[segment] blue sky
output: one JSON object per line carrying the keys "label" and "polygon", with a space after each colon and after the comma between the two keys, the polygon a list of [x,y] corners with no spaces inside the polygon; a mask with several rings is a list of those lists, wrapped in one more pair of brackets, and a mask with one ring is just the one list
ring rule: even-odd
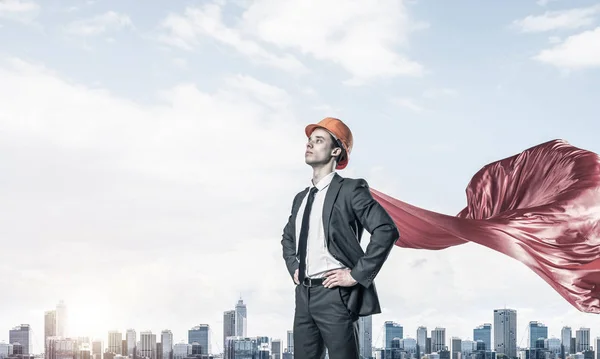
{"label": "blue sky", "polygon": [[[311,175],[303,160],[303,126],[327,116],[340,117],[352,127],[356,141],[349,168],[341,175],[366,178],[373,187],[424,208],[455,215],[465,204],[464,189],[473,174],[484,165],[556,137],[597,152],[597,116],[600,76],[600,3],[592,1],[454,1],[443,6],[434,1],[318,1],[269,3],[263,0],[162,2],[68,1],[0,0],[0,143],[2,147],[2,205],[8,257],[0,283],[18,291],[2,299],[0,332],[25,321],[41,329],[41,314],[63,298],[74,311],[74,330],[104,337],[109,328],[172,329],[179,340],[190,326],[206,322],[215,328],[215,343],[220,343],[223,311],[233,307],[240,291],[249,304],[249,334],[284,338],[292,323],[293,293],[280,256],[279,238],[294,194],[304,187]],[[473,327],[492,320],[492,309],[505,305],[519,310],[519,338],[529,319],[548,323],[550,335],[558,335],[561,325],[592,326],[592,336],[600,335],[594,316],[577,313],[539,278],[516,261],[472,244],[435,253],[396,248],[377,280],[385,311],[372,322],[377,329],[387,320],[399,321],[413,338],[419,325],[447,327],[450,336],[471,337]],[[13,266],[27,247],[31,260],[25,275]],[[253,285],[244,265],[249,260],[261,284]],[[53,260],[51,255],[66,255],[74,261]]]}

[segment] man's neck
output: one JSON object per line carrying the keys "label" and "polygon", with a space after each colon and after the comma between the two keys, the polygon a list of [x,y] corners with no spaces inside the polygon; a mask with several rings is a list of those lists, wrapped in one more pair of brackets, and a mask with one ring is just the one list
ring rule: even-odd
{"label": "man's neck", "polygon": [[328,166],[319,167],[315,167],[313,170],[313,175],[312,182],[314,186],[318,183],[325,177],[331,173],[334,172],[334,168],[332,166],[326,165]]}

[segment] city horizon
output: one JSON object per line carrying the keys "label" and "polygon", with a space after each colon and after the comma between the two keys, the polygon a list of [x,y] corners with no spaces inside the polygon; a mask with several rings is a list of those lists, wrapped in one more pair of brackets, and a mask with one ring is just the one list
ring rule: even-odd
{"label": "city horizon", "polygon": [[[205,326],[209,328],[211,341],[209,345],[212,350],[207,354],[223,354],[223,349],[222,345],[224,337],[223,335],[216,335],[215,328],[208,323],[204,322],[200,322],[188,328],[185,338],[180,339],[176,339],[175,331],[170,328],[163,328],[159,330],[145,329],[136,329],[135,326],[126,326],[126,328],[110,328],[106,330],[103,335],[89,335],[89,333],[72,333],[70,329],[67,335],[61,338],[76,340],[80,338],[89,338],[89,344],[99,341],[102,343],[104,350],[108,350],[105,344],[109,341],[110,334],[114,332],[122,335],[133,329],[139,338],[140,333],[147,332],[158,335],[168,330],[172,335],[172,344],[191,344],[188,339],[189,331],[199,327]],[[410,339],[418,341],[419,334],[419,330],[425,326],[427,338],[432,334],[434,330],[444,329],[444,344],[445,348],[450,348],[452,340],[459,339],[463,342],[471,342],[476,343],[475,336],[475,330],[480,330],[489,325],[491,329],[491,338],[494,338],[494,316],[492,315],[492,320],[486,321],[482,321],[478,324],[473,325],[473,335],[469,336],[459,336],[446,331],[446,327],[442,325],[429,326],[421,324],[414,328],[414,337],[400,321],[396,320],[385,319],[379,331],[372,330],[372,350],[382,349],[386,348],[386,326],[389,323],[401,328],[402,335],[399,339]],[[558,329],[551,329],[544,325],[544,320],[536,320],[527,322],[524,326],[526,334],[529,334],[530,324],[535,323],[544,326],[547,334],[545,339],[561,339],[563,328],[568,327],[574,333],[580,329],[588,329],[589,333],[590,341],[594,343],[600,339],[600,325],[597,329],[598,333],[594,338],[593,334],[595,327],[578,327],[570,325],[566,325]],[[259,333],[253,334],[247,333],[243,333],[244,329],[240,328],[241,333],[246,335],[234,335],[231,337],[248,338],[267,337],[271,340],[280,340],[282,347],[282,352],[288,347],[287,338],[287,334],[292,331],[291,327],[279,336],[273,335],[270,333]],[[519,327],[517,326],[517,335],[516,346],[516,350],[529,349],[529,345],[522,346],[523,339],[523,333],[519,334]],[[232,307],[240,305],[246,310],[248,303],[243,302],[243,296],[240,295],[237,302]],[[510,308],[496,308],[491,310],[492,314],[496,311],[516,311],[518,320],[518,309]],[[67,301],[59,300],[57,308],[62,305],[69,314]],[[9,340],[5,340],[0,335],[0,343],[10,344]],[[24,325],[31,325],[27,323],[21,323],[10,328],[12,329]],[[486,350],[496,351],[493,344],[491,348],[486,348]],[[221,314],[225,316],[227,312],[236,310],[226,310]],[[252,321],[244,317],[244,323]],[[553,334],[555,330],[562,331],[556,335]],[[599,350],[593,345],[589,345],[594,350]],[[157,343],[161,343],[159,335],[157,337]],[[34,328],[30,326],[32,333],[36,332]],[[32,353],[41,355],[43,351]],[[46,310],[45,314],[55,310]],[[530,344],[527,338],[525,340],[526,344]],[[214,350],[214,348],[220,348],[220,350]],[[56,335],[57,339],[62,336]],[[70,319],[70,315],[66,316]],[[68,324],[66,328],[70,328]]]}

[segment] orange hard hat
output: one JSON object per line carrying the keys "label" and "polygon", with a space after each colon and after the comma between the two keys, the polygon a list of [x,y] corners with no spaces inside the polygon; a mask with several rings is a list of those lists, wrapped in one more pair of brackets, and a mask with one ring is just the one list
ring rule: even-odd
{"label": "orange hard hat", "polygon": [[353,146],[353,137],[352,133],[347,125],[337,118],[328,117],[315,124],[309,124],[305,129],[306,136],[309,137],[316,128],[323,128],[332,134],[336,140],[340,142],[344,150],[340,156],[336,165],[336,169],[344,169],[347,165],[349,160],[349,156]]}

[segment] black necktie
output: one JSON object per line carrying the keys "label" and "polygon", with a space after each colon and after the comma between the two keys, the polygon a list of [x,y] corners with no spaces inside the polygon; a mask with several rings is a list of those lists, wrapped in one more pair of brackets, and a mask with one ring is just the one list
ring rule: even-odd
{"label": "black necktie", "polygon": [[316,187],[312,187],[309,193],[306,204],[303,216],[300,234],[299,239],[299,247],[298,251],[299,259],[299,275],[298,277],[301,284],[305,278],[306,264],[306,254],[308,233],[310,214],[311,209],[314,199],[315,193],[318,191]]}

